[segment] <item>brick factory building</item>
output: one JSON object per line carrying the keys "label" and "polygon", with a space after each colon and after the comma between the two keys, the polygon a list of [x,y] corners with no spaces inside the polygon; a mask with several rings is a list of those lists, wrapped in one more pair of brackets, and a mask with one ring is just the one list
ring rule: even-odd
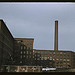
{"label": "brick factory building", "polygon": [[58,68],[75,68],[75,52],[69,51],[58,50],[58,22],[56,19],[55,24],[55,35],[54,46],[54,50],[38,50],[34,49],[34,53],[40,53],[41,57],[40,56],[41,60],[48,60],[46,59],[53,60],[55,63],[55,67]]}
{"label": "brick factory building", "polygon": [[[15,41],[19,44],[20,44],[19,48],[20,46],[19,59],[22,59],[18,62],[20,62],[20,65],[30,65],[30,67],[33,63],[33,45],[34,39],[32,38],[15,38]],[[16,51],[18,50],[14,50]],[[16,52],[15,53],[16,56]]]}
{"label": "brick factory building", "polygon": [[27,46],[27,49],[29,49],[33,50],[33,46],[34,38],[15,38],[16,41],[17,39],[18,44],[20,42]]}
{"label": "brick factory building", "polygon": [[[39,50],[33,49],[33,45],[34,39],[32,38],[14,38],[7,27],[3,20],[1,18],[0,23],[0,66],[3,65],[17,65],[24,66],[22,65],[32,66],[36,66],[36,63],[34,63],[35,60],[35,62],[39,61],[39,59],[41,63],[41,61],[48,62],[44,60],[50,60],[50,64],[52,62],[54,62],[54,67],[59,68],[75,68],[75,52],[69,51],[58,50],[58,21],[55,21],[55,35],[54,46],[54,50]],[[38,58],[37,59],[36,61],[36,55],[35,57],[36,53]],[[38,62],[37,65],[37,66],[41,64]]]}
{"label": "brick factory building", "polygon": [[74,68],[75,66],[75,53],[71,51],[61,51],[47,50],[36,50],[35,48],[34,53],[40,53],[41,57],[40,56],[41,60],[48,60],[46,59],[53,60],[55,63],[55,67],[58,68]]}

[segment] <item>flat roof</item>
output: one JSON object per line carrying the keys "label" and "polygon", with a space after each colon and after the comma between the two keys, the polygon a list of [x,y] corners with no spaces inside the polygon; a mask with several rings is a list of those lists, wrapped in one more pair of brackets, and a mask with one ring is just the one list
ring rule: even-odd
{"label": "flat roof", "polygon": [[[42,50],[38,49],[34,49],[32,50],[39,51],[50,51],[56,52],[54,50]],[[60,50],[56,51],[57,52],[72,52],[74,51],[69,51],[63,50]]]}

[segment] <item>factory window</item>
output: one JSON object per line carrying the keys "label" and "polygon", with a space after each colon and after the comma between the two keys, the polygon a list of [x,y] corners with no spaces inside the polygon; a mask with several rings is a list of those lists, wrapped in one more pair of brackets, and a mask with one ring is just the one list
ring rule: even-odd
{"label": "factory window", "polygon": [[59,55],[56,57],[59,58]]}
{"label": "factory window", "polygon": [[47,58],[49,58],[48,56]]}
{"label": "factory window", "polygon": [[55,54],[55,52],[52,53]]}
{"label": "factory window", "polygon": [[43,60],[43,58],[40,59]]}
{"label": "factory window", "polygon": [[63,53],[66,54],[66,52]]}
{"label": "factory window", "polygon": [[26,41],[24,43],[26,46]]}
{"label": "factory window", "polygon": [[68,58],[71,56],[67,55],[67,59]]}
{"label": "factory window", "polygon": [[21,51],[23,48],[23,46],[21,46]]}
{"label": "factory window", "polygon": [[30,47],[27,47],[27,51],[29,48]]}
{"label": "factory window", "polygon": [[28,55],[28,50],[27,53]]}
{"label": "factory window", "polygon": [[28,59],[28,56],[27,57]]}
{"label": "factory window", "polygon": [[70,61],[68,58],[67,61]]}
{"label": "factory window", "polygon": [[52,58],[51,56],[50,58]]}
{"label": "factory window", "polygon": [[25,55],[25,50],[24,53]]}
{"label": "factory window", "polygon": [[25,55],[24,56],[25,58]]}
{"label": "factory window", "polygon": [[71,63],[66,63],[69,65]]}
{"label": "factory window", "polygon": [[48,52],[51,54],[52,54],[52,52]]}
{"label": "factory window", "polygon": [[34,56],[33,57],[34,59]]}
{"label": "factory window", "polygon": [[30,53],[31,55],[31,52]]}
{"label": "factory window", "polygon": [[26,46],[24,46],[24,49],[26,49]]}
{"label": "factory window", "polygon": [[58,58],[57,60],[59,60]]}
{"label": "factory window", "polygon": [[20,43],[20,41],[16,41],[19,43]]}
{"label": "factory window", "polygon": [[22,63],[22,61],[19,62]]}
{"label": "factory window", "polygon": [[59,53],[62,54],[62,52]]}
{"label": "factory window", "polygon": [[62,60],[65,61],[66,61],[66,59]]}
{"label": "factory window", "polygon": [[42,54],[43,54],[42,50],[41,53]]}
{"label": "factory window", "polygon": [[22,50],[21,53],[22,55]]}
{"label": "factory window", "polygon": [[43,55],[46,57],[47,55],[48,54]]}
{"label": "factory window", "polygon": [[61,58],[60,60],[62,60]]}
{"label": "factory window", "polygon": [[29,45],[29,42],[27,42],[27,45]]}
{"label": "factory window", "polygon": [[49,59],[52,60],[52,58]]}
{"label": "factory window", "polygon": [[32,47],[32,45],[30,48],[31,51]]}
{"label": "factory window", "polygon": [[65,54],[64,57],[65,58],[66,58]]}
{"label": "factory window", "polygon": [[60,55],[60,59],[61,58],[64,56]]}
{"label": "factory window", "polygon": [[43,57],[46,59],[47,59],[47,57]]}
{"label": "factory window", "polygon": [[37,60],[40,60],[38,57]]}
{"label": "factory window", "polygon": [[22,59],[22,54],[21,57]]}
{"label": "factory window", "polygon": [[55,60],[54,58],[53,60]]}
{"label": "factory window", "polygon": [[32,45],[32,42],[30,40],[30,45]]}
{"label": "factory window", "polygon": [[45,50],[45,55],[47,53]]}
{"label": "factory window", "polygon": [[41,55],[42,57],[44,56],[42,55]]}

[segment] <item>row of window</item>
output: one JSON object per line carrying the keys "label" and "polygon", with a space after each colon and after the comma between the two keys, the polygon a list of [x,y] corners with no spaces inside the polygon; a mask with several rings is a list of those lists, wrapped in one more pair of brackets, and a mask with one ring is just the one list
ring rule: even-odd
{"label": "row of window", "polygon": [[29,58],[31,58],[31,56],[27,56],[23,55],[23,57],[21,54],[21,58],[26,58],[24,57]]}
{"label": "row of window", "polygon": [[70,58],[70,56],[68,55],[57,55],[59,56],[55,55],[51,56],[52,55],[48,56],[50,55],[40,55],[43,57],[53,58],[57,57],[58,58]]}
{"label": "row of window", "polygon": [[[27,46],[21,46],[21,50],[23,50],[24,49],[25,51],[26,47]],[[31,47],[27,47],[27,50],[28,49],[32,49],[32,45]]]}
{"label": "row of window", "polygon": [[30,51],[21,51],[21,54],[26,54],[24,53],[28,54],[32,54],[31,53]]}
{"label": "row of window", "polygon": [[67,62],[58,62],[55,64],[69,64],[67,65],[71,64],[69,62],[65,63]]}
{"label": "row of window", "polygon": [[26,46],[21,46],[21,50],[24,49],[26,49]]}
{"label": "row of window", "polygon": [[25,40],[24,44],[27,45],[32,45],[33,44],[32,41],[28,41],[26,42]]}
{"label": "row of window", "polygon": [[68,52],[55,52],[43,51],[37,51],[37,53],[46,54],[71,54]]}
{"label": "row of window", "polygon": [[[54,58],[50,57],[41,57],[41,59],[46,59],[55,60]],[[61,60],[66,61],[70,61],[70,59],[60,59]],[[57,60],[59,60],[59,59],[55,59]]]}

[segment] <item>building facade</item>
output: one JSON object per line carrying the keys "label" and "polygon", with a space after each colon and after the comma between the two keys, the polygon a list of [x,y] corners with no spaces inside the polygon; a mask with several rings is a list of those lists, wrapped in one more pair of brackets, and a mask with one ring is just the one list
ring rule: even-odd
{"label": "building facade", "polygon": [[[42,66],[44,68],[48,67],[51,68],[55,67],[54,62],[54,61],[47,58],[48,59],[44,59],[44,57],[41,56],[43,55],[39,52],[35,52],[34,50],[34,62],[33,60],[34,65],[38,66]],[[42,58],[43,58],[43,59],[42,59]]]}
{"label": "building facade", "polygon": [[33,45],[34,39],[32,38],[15,38],[16,41],[17,39],[18,44],[20,42],[24,44],[25,46],[26,44],[27,49],[29,49],[33,50]]}
{"label": "building facade", "polygon": [[61,51],[47,50],[36,50],[34,49],[35,54],[36,53],[40,53],[41,54],[41,58],[40,56],[41,60],[48,60],[46,59],[53,60],[55,63],[55,67],[58,68],[74,68],[75,66],[75,52],[69,51]]}
{"label": "building facade", "polygon": [[[20,61],[20,65],[32,65],[33,63],[33,43],[34,39],[32,38],[15,38],[15,40],[19,45],[20,49],[19,52],[20,50],[19,55],[20,58],[18,59],[22,59]],[[15,54],[16,56],[16,51]]]}
{"label": "building facade", "polygon": [[9,63],[9,62],[12,58],[13,54],[14,40],[14,39],[12,35],[6,25],[2,19],[0,19],[0,65],[5,65]]}

